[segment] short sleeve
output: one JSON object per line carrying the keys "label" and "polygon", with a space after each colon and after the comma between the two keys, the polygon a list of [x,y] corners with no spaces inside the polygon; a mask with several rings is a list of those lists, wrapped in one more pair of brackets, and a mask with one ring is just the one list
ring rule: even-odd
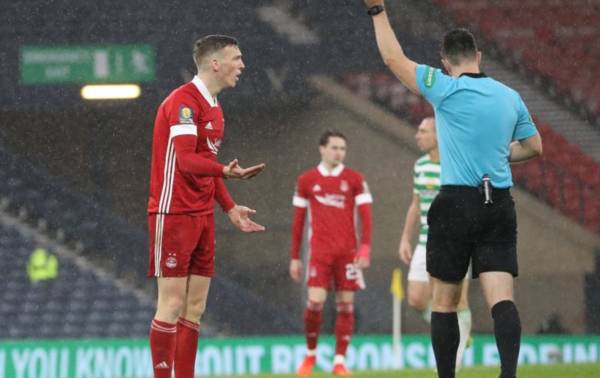
{"label": "short sleeve", "polygon": [[307,187],[306,180],[302,175],[297,181],[295,192],[293,198],[293,205],[296,207],[307,208],[309,204],[309,197]]}
{"label": "short sleeve", "polygon": [[355,203],[357,207],[364,204],[369,204],[373,202],[373,199],[369,187],[363,176],[359,175],[356,179],[355,190],[354,188],[355,199]]}
{"label": "short sleeve", "polygon": [[419,195],[420,194],[417,188],[418,176],[418,166],[416,162],[415,162],[414,166],[413,185],[413,194]]}
{"label": "short sleeve", "polygon": [[197,135],[197,120],[199,116],[199,109],[194,100],[185,96],[177,96],[171,100],[167,110],[168,114],[167,114],[170,130],[171,130],[170,135],[172,137],[180,135]]}
{"label": "short sleeve", "polygon": [[452,86],[455,80],[451,77],[445,74],[439,69],[426,65],[418,65],[416,69],[416,78],[418,88],[422,96],[435,107],[439,105],[447,95],[451,86]]}
{"label": "short sleeve", "polygon": [[521,97],[519,95],[518,100],[518,114],[517,123],[513,135],[513,139],[518,141],[526,139],[537,134],[538,133],[537,129],[529,112]]}

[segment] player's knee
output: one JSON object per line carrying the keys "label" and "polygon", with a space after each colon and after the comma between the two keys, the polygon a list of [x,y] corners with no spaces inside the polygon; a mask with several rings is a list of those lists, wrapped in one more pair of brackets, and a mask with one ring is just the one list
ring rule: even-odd
{"label": "player's knee", "polygon": [[423,311],[424,310],[428,307],[429,303],[429,299],[417,292],[411,291],[408,296],[408,302],[409,306],[419,311]]}
{"label": "player's knee", "polygon": [[158,302],[158,310],[160,313],[167,314],[170,319],[175,319],[179,317],[184,309],[185,301],[183,297],[174,296]]}
{"label": "player's knee", "polygon": [[309,300],[307,300],[306,307],[307,310],[314,312],[322,312],[324,306],[324,302]]}
{"label": "player's knee", "polygon": [[338,302],[337,301],[336,306],[337,313],[344,314],[352,314],[354,311],[354,304],[351,302]]}
{"label": "player's knee", "polygon": [[204,313],[206,308],[206,299],[192,299],[188,301],[186,309],[186,318],[198,321],[200,320]]}

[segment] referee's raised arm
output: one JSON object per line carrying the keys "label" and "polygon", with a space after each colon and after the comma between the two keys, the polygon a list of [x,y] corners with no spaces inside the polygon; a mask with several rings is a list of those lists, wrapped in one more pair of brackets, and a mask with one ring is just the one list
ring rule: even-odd
{"label": "referee's raised arm", "polygon": [[384,62],[400,81],[410,90],[415,94],[419,94],[419,90],[416,82],[416,72],[417,64],[406,56],[391,26],[385,10],[383,0],[365,0],[368,10],[368,14],[372,17],[375,30],[377,44],[381,55]]}

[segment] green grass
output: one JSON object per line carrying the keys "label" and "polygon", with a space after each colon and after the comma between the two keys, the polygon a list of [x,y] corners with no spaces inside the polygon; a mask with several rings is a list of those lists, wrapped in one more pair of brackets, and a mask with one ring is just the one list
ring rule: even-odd
{"label": "green grass", "polygon": [[[600,377],[600,364],[592,364],[570,365],[528,366],[519,367],[517,376],[521,378],[596,378]],[[432,369],[423,369],[419,370],[411,369],[396,371],[384,371],[356,372],[352,377],[357,378],[433,378],[438,377]],[[491,368],[475,367],[473,368],[465,368],[457,374],[456,378],[498,378],[499,374],[499,367],[493,367]],[[257,375],[251,377],[260,378],[296,378],[296,375]],[[334,377],[330,374],[324,373],[316,373],[311,376],[317,378]]]}

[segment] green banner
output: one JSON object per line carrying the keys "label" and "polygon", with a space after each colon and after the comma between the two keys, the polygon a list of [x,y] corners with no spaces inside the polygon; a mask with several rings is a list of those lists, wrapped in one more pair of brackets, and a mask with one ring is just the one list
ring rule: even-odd
{"label": "green banner", "polygon": [[[147,339],[96,339],[92,340],[41,340],[0,342],[0,378],[120,378],[152,378],[152,364]],[[265,373],[293,373],[304,356],[305,350],[303,336],[284,337],[201,339],[196,365],[196,373],[202,376],[254,374]],[[408,335],[403,337],[400,358],[395,359],[390,335],[355,336],[347,354],[347,365],[355,371],[410,368],[434,368],[434,358],[429,338],[424,336]],[[596,363],[600,361],[600,337],[568,336],[529,336],[523,338],[520,356],[520,364],[587,363]],[[499,365],[499,359],[493,336],[475,336],[473,345],[465,353],[464,366],[481,365]],[[327,371],[331,370],[334,351],[334,339],[330,337],[321,337],[317,353],[318,369]]]}
{"label": "green banner", "polygon": [[72,83],[84,84],[89,83],[131,83],[151,81],[155,80],[155,51],[152,46],[144,44],[112,44],[108,45],[73,45],[51,46],[21,46],[20,53],[20,82],[27,85],[40,84],[49,84]]}

